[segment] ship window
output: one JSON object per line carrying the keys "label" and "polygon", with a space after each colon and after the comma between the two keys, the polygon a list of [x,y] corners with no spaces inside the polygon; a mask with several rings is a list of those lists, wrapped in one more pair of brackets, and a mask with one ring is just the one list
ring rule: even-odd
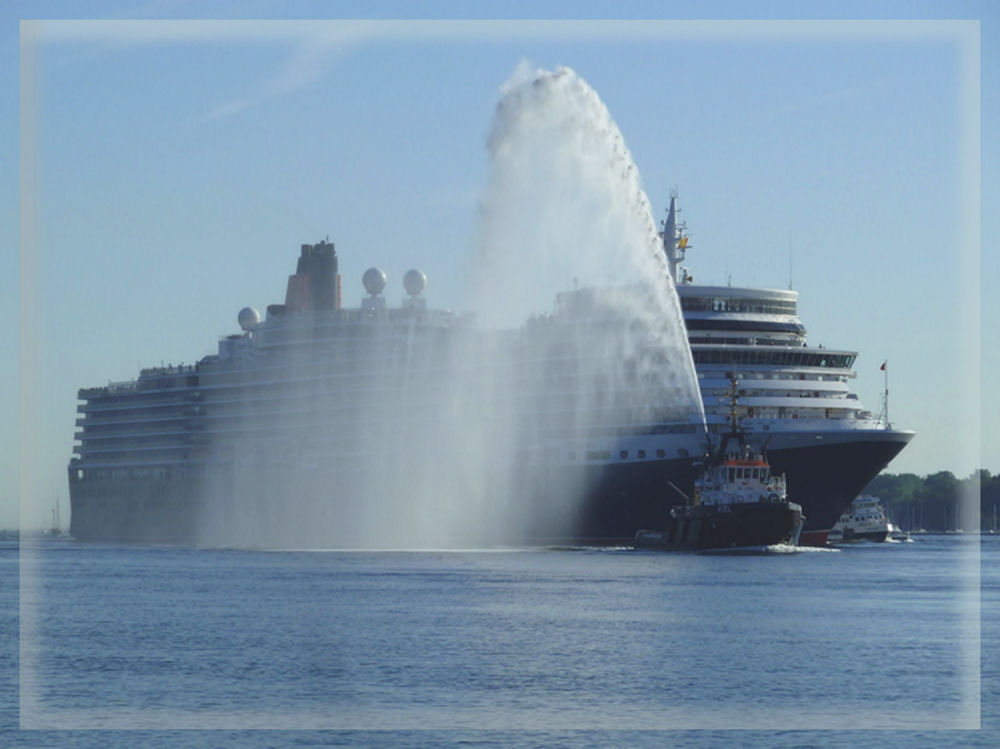
{"label": "ship window", "polygon": [[646,457],[646,453],[645,450],[639,450],[638,453],[638,457],[640,458],[644,458]]}
{"label": "ship window", "polygon": [[665,456],[665,451],[662,449],[657,449],[656,453],[658,458],[664,458]]}
{"label": "ship window", "polygon": [[729,472],[729,476],[728,481],[732,483],[735,479],[735,469],[729,467],[728,472]]}
{"label": "ship window", "polygon": [[626,459],[628,456],[628,451],[624,450],[621,450],[619,454],[620,459]]}
{"label": "ship window", "polygon": [[752,478],[756,479],[759,478],[759,470],[755,468],[755,469],[752,470]]}

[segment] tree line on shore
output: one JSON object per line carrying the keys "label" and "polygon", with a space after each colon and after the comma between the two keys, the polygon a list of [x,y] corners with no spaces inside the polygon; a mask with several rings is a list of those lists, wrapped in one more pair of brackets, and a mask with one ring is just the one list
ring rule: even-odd
{"label": "tree line on shore", "polygon": [[[907,530],[947,531],[952,530],[976,530],[976,521],[982,530],[997,530],[997,517],[1000,512],[1000,475],[994,476],[987,470],[982,469],[961,480],[949,471],[941,471],[922,477],[909,473],[898,474],[884,473],[877,476],[866,487],[862,493],[880,498],[890,520],[895,524]],[[968,496],[968,492],[979,493],[980,499],[978,516],[963,514],[962,498]]]}

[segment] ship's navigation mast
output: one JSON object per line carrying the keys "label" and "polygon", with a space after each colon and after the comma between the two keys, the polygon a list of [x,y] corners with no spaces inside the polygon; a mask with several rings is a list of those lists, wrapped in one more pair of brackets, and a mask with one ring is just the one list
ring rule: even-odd
{"label": "ship's navigation mast", "polygon": [[669,204],[667,217],[661,224],[661,237],[670,275],[675,284],[679,283],[684,284],[689,283],[693,280],[687,271],[686,267],[680,265],[686,258],[686,251],[689,246],[685,223],[676,221],[679,210],[676,206],[677,192],[672,190]]}
{"label": "ship's navigation mast", "polygon": [[888,381],[888,368],[886,359],[880,367],[884,375],[884,387],[882,397],[882,408],[878,420],[882,424],[885,429],[891,429],[891,424],[889,420],[888,401],[889,394]]}
{"label": "ship's navigation mast", "polygon": [[729,407],[729,418],[728,431],[721,428],[717,445],[713,444],[713,439],[706,420],[705,427],[705,437],[707,445],[707,452],[709,456],[716,454],[721,459],[730,439],[735,438],[743,445],[746,433],[745,433],[739,413],[740,377],[737,371],[726,373],[730,381],[730,388],[717,390],[716,394],[723,400],[728,401]]}
{"label": "ship's navigation mast", "polygon": [[729,401],[730,409],[730,421],[729,425],[730,431],[734,434],[743,433],[742,424],[738,412],[739,397],[740,393],[739,387],[740,383],[739,374],[735,371],[730,374],[730,387],[727,391],[722,391]]}

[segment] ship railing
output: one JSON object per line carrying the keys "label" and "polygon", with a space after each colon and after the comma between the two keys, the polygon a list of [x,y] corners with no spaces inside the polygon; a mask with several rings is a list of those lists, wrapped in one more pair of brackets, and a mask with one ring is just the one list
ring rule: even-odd
{"label": "ship railing", "polygon": [[179,365],[163,365],[156,367],[144,368],[140,370],[140,375],[178,374],[191,373],[197,372],[196,365],[189,365],[181,364]]}
{"label": "ship railing", "polygon": [[287,311],[280,315],[268,318],[267,326],[257,329],[267,332],[276,331],[291,332],[297,330],[312,332],[316,327],[335,329],[346,323],[367,323],[379,321],[396,322],[409,322],[415,320],[425,323],[451,323],[471,320],[469,313],[460,313],[447,309],[412,307],[387,307],[376,310],[360,308],[344,308],[322,312],[311,310],[301,310]]}
{"label": "ship railing", "polygon": [[137,388],[137,381],[133,379],[128,381],[110,382],[105,386],[101,386],[88,388],[83,388],[79,390],[79,397],[84,398],[88,398],[108,394],[112,394],[128,392],[134,392]]}

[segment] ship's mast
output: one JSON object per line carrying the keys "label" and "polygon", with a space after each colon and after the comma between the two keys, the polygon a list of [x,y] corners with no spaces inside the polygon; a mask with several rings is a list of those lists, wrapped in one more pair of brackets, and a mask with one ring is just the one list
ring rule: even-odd
{"label": "ship's mast", "polygon": [[882,397],[882,409],[878,420],[883,424],[885,429],[890,429],[891,425],[889,418],[888,400],[889,396],[888,379],[888,369],[887,360],[882,364],[881,369],[884,375],[884,387]]}
{"label": "ship's mast", "polygon": [[677,267],[680,261],[678,257],[676,218],[676,194],[671,194],[668,210],[667,218],[662,223],[662,230],[661,234],[664,250],[668,265],[668,269],[671,277],[676,284],[677,278]]}
{"label": "ship's mast", "polygon": [[738,412],[739,387],[740,383],[738,372],[732,372],[730,375],[730,388],[728,392],[728,397],[730,408],[730,431],[735,434],[741,433],[742,428]]}
{"label": "ship's mast", "polygon": [[685,225],[677,220],[676,191],[672,191],[669,204],[667,217],[661,224],[661,236],[669,273],[675,284],[679,283],[684,284],[692,281],[687,273],[687,269],[679,264],[685,260],[688,245],[688,238],[685,232]]}
{"label": "ship's mast", "polygon": [[709,455],[716,452],[720,461],[725,455],[725,451],[730,439],[735,438],[739,441],[742,450],[744,443],[745,437],[738,411],[740,381],[738,372],[734,371],[727,374],[730,381],[730,387],[724,390],[719,390],[715,392],[729,403],[729,430],[720,435],[717,450],[712,441],[712,437],[708,430],[707,422],[705,426],[705,435]]}

